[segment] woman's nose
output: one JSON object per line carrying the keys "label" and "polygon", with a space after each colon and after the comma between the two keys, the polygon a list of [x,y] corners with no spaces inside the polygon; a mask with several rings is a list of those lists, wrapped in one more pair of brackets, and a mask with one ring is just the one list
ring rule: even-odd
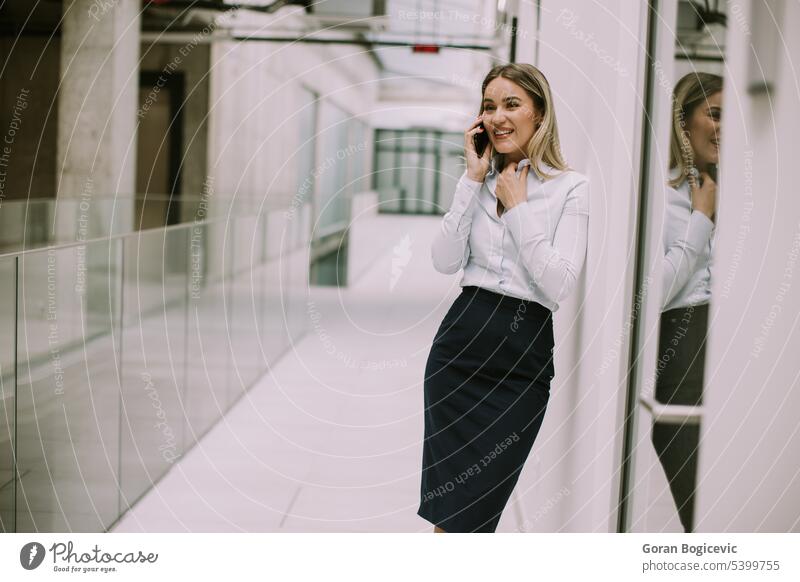
{"label": "woman's nose", "polygon": [[497,126],[502,126],[507,120],[506,116],[503,114],[495,113],[492,117],[492,122],[491,120],[492,125]]}

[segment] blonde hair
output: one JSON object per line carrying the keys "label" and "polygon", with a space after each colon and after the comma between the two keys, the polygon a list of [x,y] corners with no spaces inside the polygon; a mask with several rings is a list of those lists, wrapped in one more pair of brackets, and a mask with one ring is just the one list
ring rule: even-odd
{"label": "blonde hair", "polygon": [[545,180],[556,176],[545,174],[541,166],[543,162],[558,170],[565,171],[570,169],[562,156],[552,95],[549,84],[542,72],[532,65],[524,63],[511,63],[503,65],[497,65],[490,70],[482,83],[480,113],[484,112],[483,97],[490,82],[499,77],[505,78],[519,85],[531,98],[537,111],[541,116],[541,120],[527,146],[526,153],[534,172],[539,178]]}
{"label": "blonde hair", "polygon": [[672,98],[672,127],[671,132],[669,170],[679,168],[678,176],[669,180],[669,185],[676,188],[688,177],[690,169],[694,166],[694,154],[685,125],[698,106],[707,102],[708,98],[722,90],[723,86],[723,78],[717,75],[703,72],[691,72],[684,76],[676,83]]}

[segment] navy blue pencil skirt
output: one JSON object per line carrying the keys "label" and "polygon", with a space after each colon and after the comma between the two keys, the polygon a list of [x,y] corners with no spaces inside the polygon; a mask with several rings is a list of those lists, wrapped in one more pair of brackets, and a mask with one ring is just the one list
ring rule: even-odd
{"label": "navy blue pencil skirt", "polygon": [[426,366],[424,384],[424,436],[419,515],[446,532],[494,532],[543,421],[554,371],[552,312],[541,304],[495,293],[478,287],[464,287],[444,318],[435,336]]}

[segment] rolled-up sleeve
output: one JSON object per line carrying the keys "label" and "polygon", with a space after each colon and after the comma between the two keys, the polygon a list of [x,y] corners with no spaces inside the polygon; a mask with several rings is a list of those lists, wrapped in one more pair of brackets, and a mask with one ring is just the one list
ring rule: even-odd
{"label": "rolled-up sleeve", "polygon": [[478,193],[483,183],[470,179],[465,171],[459,180],[450,209],[443,217],[440,228],[432,243],[431,252],[433,265],[436,270],[445,274],[453,274],[465,266],[469,256],[469,247],[468,242],[472,221],[473,212],[476,202]]}
{"label": "rolled-up sleeve", "polygon": [[567,297],[574,289],[583,267],[587,249],[589,208],[588,181],[584,180],[570,188],[551,240],[542,221],[548,218],[536,215],[532,205],[526,202],[519,204],[504,212],[502,217],[517,247],[519,255],[517,260],[521,262],[536,286],[548,299],[557,304]]}
{"label": "rolled-up sleeve", "polygon": [[693,210],[683,235],[672,241],[666,241],[665,255],[663,269],[663,295],[662,306],[667,306],[684,287],[697,269],[699,261],[708,251],[708,243],[711,237],[714,225],[710,218],[700,211]]}

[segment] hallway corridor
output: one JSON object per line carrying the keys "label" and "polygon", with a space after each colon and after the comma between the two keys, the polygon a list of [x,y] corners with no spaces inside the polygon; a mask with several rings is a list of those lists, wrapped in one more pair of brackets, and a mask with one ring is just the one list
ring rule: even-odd
{"label": "hallway corridor", "polygon": [[[435,272],[430,261],[430,243],[440,218],[379,215],[368,227],[391,245],[350,288],[311,287],[306,312],[310,322],[308,333],[282,357],[271,373],[260,380],[206,436],[111,529],[118,532],[417,532],[431,529],[417,514],[423,424],[421,414],[423,369],[432,338],[440,321],[459,289],[457,276],[448,277]],[[498,531],[516,529],[512,497]]]}

